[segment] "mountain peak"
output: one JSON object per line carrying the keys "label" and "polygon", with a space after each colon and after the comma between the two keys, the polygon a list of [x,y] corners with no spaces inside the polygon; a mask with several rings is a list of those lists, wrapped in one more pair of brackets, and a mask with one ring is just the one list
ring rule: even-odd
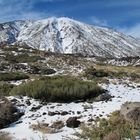
{"label": "mountain peak", "polygon": [[28,20],[24,21],[18,21],[0,24],[0,43],[4,42],[8,44],[15,43],[23,44],[22,43],[26,44],[31,47],[41,50],[63,53],[79,53],[88,56],[114,57],[138,56],[140,55],[140,44],[139,40],[129,36],[127,36],[114,30],[103,27],[92,26],[72,19],[65,17],[55,18],[57,17],[52,17],[50,18],[41,20],[33,21]]}

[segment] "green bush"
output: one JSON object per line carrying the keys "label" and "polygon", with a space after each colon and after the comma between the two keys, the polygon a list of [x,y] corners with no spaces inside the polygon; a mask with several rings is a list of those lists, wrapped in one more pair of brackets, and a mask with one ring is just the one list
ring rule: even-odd
{"label": "green bush", "polygon": [[9,94],[9,93],[14,86],[10,84],[9,84],[4,83],[0,84],[0,96],[8,96]]}
{"label": "green bush", "polygon": [[104,92],[104,90],[96,85],[96,84],[92,82],[88,82],[76,79],[77,78],[62,77],[58,77],[50,77],[44,78],[20,85],[12,89],[11,93],[9,94],[14,95],[22,95],[29,96],[35,98],[53,102],[69,102],[77,100],[84,100],[93,98]]}
{"label": "green bush", "polygon": [[29,73],[34,74],[41,74],[48,75],[56,73],[56,71],[54,69],[48,68],[42,66],[36,65],[30,65],[30,69],[31,68]]}
{"label": "green bush", "polygon": [[113,69],[109,68],[111,69],[97,69],[93,67],[89,68],[88,67],[85,71],[84,76],[88,78],[89,79],[94,79],[106,77],[113,77],[123,79],[121,78],[128,77],[134,80],[138,78],[140,78],[140,75],[138,73],[132,72],[131,73],[121,70],[121,68],[118,70],[114,68],[115,69],[111,68]]}
{"label": "green bush", "polygon": [[45,74],[48,75],[56,73],[57,72],[53,69],[49,68],[42,68],[41,70],[41,74]]}
{"label": "green bush", "polygon": [[44,59],[39,56],[35,55],[31,55],[24,53],[26,54],[20,54],[15,56],[10,54],[7,54],[6,56],[6,60],[13,63],[24,63],[35,62],[39,60],[40,60]]}
{"label": "green bush", "polygon": [[23,73],[13,72],[3,72],[5,73],[0,73],[0,81],[6,81],[17,80],[28,79],[29,77],[29,76]]}
{"label": "green bush", "polygon": [[136,126],[131,122],[126,121],[123,116],[121,116],[119,112],[114,112],[116,113],[112,114],[109,120],[105,119],[100,119],[93,125],[89,127],[90,126],[84,126],[86,125],[81,126],[81,133],[77,132],[75,135],[80,139],[78,140],[122,140],[126,138],[130,139],[134,139],[135,137],[140,135],[140,126]]}
{"label": "green bush", "polygon": [[92,67],[87,69],[86,68],[84,76],[88,77],[89,78],[100,78],[109,76],[109,73],[106,71],[102,70],[98,70]]}

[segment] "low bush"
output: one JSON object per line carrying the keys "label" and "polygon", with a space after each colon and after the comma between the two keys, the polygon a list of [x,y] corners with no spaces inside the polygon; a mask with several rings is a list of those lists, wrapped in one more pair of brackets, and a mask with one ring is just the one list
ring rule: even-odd
{"label": "low bush", "polygon": [[78,131],[75,135],[80,139],[78,140],[121,140],[126,138],[129,139],[133,139],[137,136],[140,136],[140,126],[136,126],[131,122],[126,121],[123,116],[121,116],[119,111],[117,111],[112,114],[109,120],[105,119],[100,119],[93,125],[89,127],[90,126],[84,126],[86,125],[81,126],[81,133],[78,133]]}
{"label": "low bush", "polygon": [[98,70],[92,67],[87,69],[86,70],[84,75],[89,78],[95,78],[98,77],[96,78],[105,77],[109,76],[109,73],[107,71],[103,70]]}
{"label": "low bush", "polygon": [[140,75],[136,72],[132,72],[134,71],[129,72],[129,70],[127,71],[123,71],[123,68],[122,71],[120,66],[120,68],[116,67],[112,67],[112,70],[109,66],[109,69],[108,67],[103,69],[104,68],[96,68],[90,67],[92,68],[87,68],[85,71],[84,76],[88,78],[89,79],[98,79],[96,78],[100,79],[98,78],[109,77],[119,78],[121,79],[125,77],[128,77],[132,79],[133,80],[138,79],[136,78],[140,78]]}
{"label": "low bush", "polygon": [[41,70],[41,74],[45,74],[48,75],[56,73],[57,72],[53,69],[49,68],[42,68]]}
{"label": "low bush", "polygon": [[4,71],[8,68],[10,64],[8,63],[0,63],[0,71]]}
{"label": "low bush", "polygon": [[30,65],[30,67],[31,69],[29,73],[34,74],[41,74],[48,75],[56,73],[56,71],[54,69],[48,68],[42,66]]}
{"label": "low bush", "polygon": [[69,102],[77,100],[84,100],[93,98],[103,93],[104,91],[104,90],[92,82],[88,82],[76,79],[77,78],[64,77],[66,76],[62,77],[57,76],[55,77],[50,77],[44,78],[27,83],[23,84],[13,88],[10,94],[13,95],[22,95],[29,96],[35,98],[53,102]]}
{"label": "low bush", "polygon": [[10,84],[2,83],[0,85],[0,96],[8,96],[9,94],[9,93],[14,86]]}
{"label": "low bush", "polygon": [[31,55],[24,53],[26,54],[20,54],[15,56],[10,54],[7,54],[6,56],[6,60],[12,63],[24,63],[35,62],[39,60],[40,60],[44,59],[39,56],[35,55]]}
{"label": "low bush", "polygon": [[6,81],[17,80],[28,79],[29,77],[29,76],[23,73],[13,72],[3,72],[5,73],[0,73],[0,81]]}

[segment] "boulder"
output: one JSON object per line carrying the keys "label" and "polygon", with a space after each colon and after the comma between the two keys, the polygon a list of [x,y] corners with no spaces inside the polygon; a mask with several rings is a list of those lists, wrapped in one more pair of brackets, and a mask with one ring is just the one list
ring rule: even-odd
{"label": "boulder", "polygon": [[62,111],[61,114],[63,116],[70,114],[66,111]]}
{"label": "boulder", "polygon": [[107,93],[104,93],[95,98],[95,101],[107,101],[111,100],[112,96],[111,95]]}
{"label": "boulder", "polygon": [[77,119],[79,118],[75,117],[70,117],[66,122],[66,126],[72,128],[76,128],[80,126],[81,122],[78,120]]}
{"label": "boulder", "polygon": [[31,104],[30,100],[28,99],[25,101],[28,106],[32,105]]}
{"label": "boulder", "polygon": [[0,129],[1,129],[18,120],[24,113],[19,112],[17,109],[8,99],[4,98],[0,98]]}
{"label": "boulder", "polygon": [[60,112],[54,112],[48,111],[48,114],[49,116],[60,115]]}
{"label": "boulder", "polygon": [[38,110],[43,106],[41,105],[36,106],[32,107],[30,111],[36,112]]}

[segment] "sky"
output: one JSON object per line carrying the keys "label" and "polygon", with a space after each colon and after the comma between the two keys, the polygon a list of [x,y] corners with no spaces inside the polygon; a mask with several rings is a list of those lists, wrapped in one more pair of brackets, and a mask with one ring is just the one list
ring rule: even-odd
{"label": "sky", "polygon": [[90,24],[101,26],[103,26],[116,29],[129,35],[131,35],[135,37],[140,38],[140,0],[0,0],[0,23],[15,20],[19,20],[30,19],[34,20],[38,19],[42,19],[50,17],[67,17],[84,22]]}

